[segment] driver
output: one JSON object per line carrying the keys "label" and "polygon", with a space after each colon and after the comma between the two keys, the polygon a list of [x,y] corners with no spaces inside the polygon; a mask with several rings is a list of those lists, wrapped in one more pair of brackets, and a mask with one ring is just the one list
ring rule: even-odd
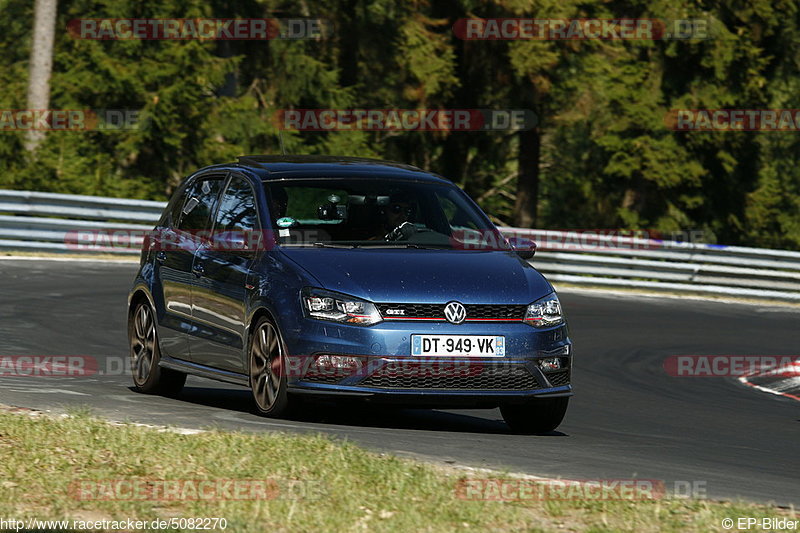
{"label": "driver", "polygon": [[411,221],[415,213],[415,209],[414,205],[406,195],[396,195],[391,198],[392,200],[389,204],[381,208],[382,222],[384,231],[387,233],[392,231],[400,226],[405,222]]}

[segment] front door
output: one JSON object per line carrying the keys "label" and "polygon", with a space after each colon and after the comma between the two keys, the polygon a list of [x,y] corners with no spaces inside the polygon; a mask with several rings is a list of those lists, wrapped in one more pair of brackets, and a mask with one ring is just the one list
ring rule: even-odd
{"label": "front door", "polygon": [[155,267],[156,290],[160,289],[163,294],[164,308],[163,316],[159,316],[159,335],[161,348],[166,355],[178,359],[191,360],[188,336],[193,327],[191,302],[193,286],[196,282],[196,275],[192,270],[196,253],[202,242],[202,232],[206,231],[210,224],[210,218],[215,209],[217,200],[222,188],[224,175],[200,177],[188,186],[180,209],[173,213],[170,225],[164,232],[156,232],[152,245],[152,251],[155,255]]}
{"label": "front door", "polygon": [[192,360],[196,363],[239,373],[246,373],[245,360],[246,322],[248,291],[248,279],[255,257],[258,239],[261,235],[256,199],[253,188],[244,177],[232,175],[220,201],[212,228],[212,236],[196,253],[193,268],[197,274],[192,296],[192,315],[197,329],[191,337]]}

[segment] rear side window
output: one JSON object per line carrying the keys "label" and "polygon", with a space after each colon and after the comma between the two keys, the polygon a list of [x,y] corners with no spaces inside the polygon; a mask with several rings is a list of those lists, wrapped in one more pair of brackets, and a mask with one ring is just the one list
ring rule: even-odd
{"label": "rear side window", "polygon": [[162,226],[176,227],[181,215],[181,212],[186,200],[186,191],[183,187],[178,190],[170,201],[164,215],[161,220]]}
{"label": "rear side window", "polygon": [[178,229],[191,232],[207,230],[209,227],[210,216],[214,211],[223,183],[222,177],[199,179],[189,189],[182,207],[180,220],[177,226]]}
{"label": "rear side window", "polygon": [[223,196],[216,216],[215,231],[227,232],[256,230],[258,226],[258,218],[253,190],[245,179],[238,177],[233,177]]}

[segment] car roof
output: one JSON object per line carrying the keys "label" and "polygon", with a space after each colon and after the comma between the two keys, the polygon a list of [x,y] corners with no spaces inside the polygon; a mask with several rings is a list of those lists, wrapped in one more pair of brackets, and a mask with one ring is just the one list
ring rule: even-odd
{"label": "car roof", "polygon": [[411,180],[452,183],[440,176],[409,165],[397,162],[376,159],[353,157],[313,155],[288,155],[284,156],[268,155],[248,155],[239,157],[237,166],[245,167],[254,171],[264,180],[271,180],[293,178],[358,177],[378,176],[386,178],[413,179]]}

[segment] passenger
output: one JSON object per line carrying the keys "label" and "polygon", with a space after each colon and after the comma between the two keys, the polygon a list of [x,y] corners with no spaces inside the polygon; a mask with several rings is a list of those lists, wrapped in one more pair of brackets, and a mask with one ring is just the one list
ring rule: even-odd
{"label": "passenger", "polygon": [[286,214],[288,203],[288,196],[285,189],[281,187],[272,186],[274,187],[270,187],[270,213],[274,222],[281,218],[286,216]]}

